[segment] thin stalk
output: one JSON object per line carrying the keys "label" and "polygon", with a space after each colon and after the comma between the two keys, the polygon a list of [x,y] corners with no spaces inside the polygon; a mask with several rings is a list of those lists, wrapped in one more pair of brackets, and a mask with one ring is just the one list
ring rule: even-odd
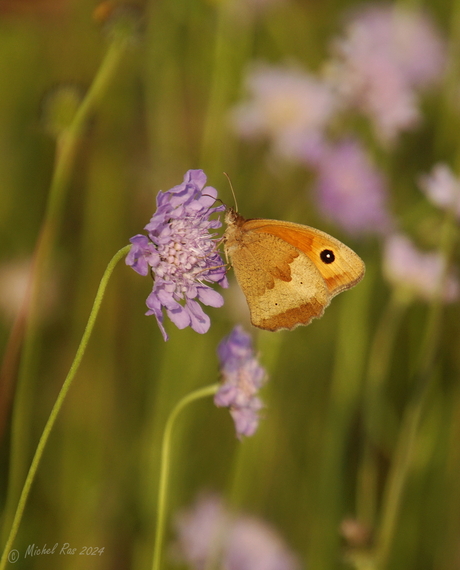
{"label": "thin stalk", "polygon": [[[127,44],[119,40],[111,43],[104,59],[94,80],[69,126],[57,139],[55,166],[51,182],[44,218],[35,248],[27,291],[21,308],[12,327],[0,373],[1,398],[0,405],[0,418],[6,418],[13,386],[13,380],[21,349],[20,364],[12,421],[12,434],[11,453],[4,523],[8,526],[11,520],[10,514],[17,500],[19,486],[24,479],[28,448],[27,441],[29,433],[28,423],[33,402],[32,378],[30,373],[34,354],[37,325],[37,311],[39,306],[40,288],[51,256],[62,219],[63,209],[79,143],[87,121],[106,92]],[[0,433],[5,426],[0,423]]]}
{"label": "thin stalk", "polygon": [[386,448],[386,441],[382,440],[384,435],[383,430],[388,431],[388,424],[384,425],[385,419],[385,412],[389,413],[385,399],[384,384],[387,379],[397,332],[403,315],[410,300],[408,296],[399,294],[395,289],[384,312],[376,332],[370,349],[364,394],[364,415],[366,432],[362,459],[359,471],[356,504],[357,519],[372,529],[375,523],[377,507],[378,479],[378,467],[376,463],[375,446],[382,445]]}
{"label": "thin stalk", "polygon": [[30,491],[42,457],[47,441],[56,421],[57,417],[83,357],[89,340],[94,327],[95,321],[101,305],[108,282],[116,265],[128,252],[131,246],[129,245],[118,251],[109,263],[101,280],[89,318],[79,346],[76,355],[50,414],[38,443],[36,450],[23,487],[16,510],[0,563],[0,570],[4,570],[7,562],[9,553],[18,531]]}
{"label": "thin stalk", "polygon": [[433,384],[433,370],[436,355],[439,347],[443,306],[442,294],[449,267],[448,261],[451,257],[455,241],[455,220],[453,211],[448,211],[441,238],[440,249],[446,260],[445,270],[439,281],[436,294],[431,305],[427,321],[426,332],[421,345],[419,360],[414,375],[413,384],[415,391],[413,398],[409,404],[403,419],[394,459],[389,475],[384,497],[381,521],[376,543],[376,557],[377,567],[381,570],[387,568],[389,557],[396,533],[405,489],[415,454],[417,438],[425,406]]}
{"label": "thin stalk", "polygon": [[199,399],[207,397],[216,393],[219,387],[217,383],[196,390],[187,395],[178,402],[170,414],[166,423],[162,441],[160,474],[158,494],[157,519],[152,570],[160,570],[160,565],[163,541],[165,532],[166,511],[168,487],[170,467],[171,445],[172,432],[176,419],[181,411],[189,404]]}

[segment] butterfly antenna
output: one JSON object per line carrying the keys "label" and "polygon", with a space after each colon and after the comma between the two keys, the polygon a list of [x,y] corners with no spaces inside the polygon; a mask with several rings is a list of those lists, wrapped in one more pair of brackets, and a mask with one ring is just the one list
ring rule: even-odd
{"label": "butterfly antenna", "polygon": [[226,176],[226,177],[229,183],[234,200],[235,206],[235,211],[238,212],[238,209],[236,197],[231,181],[229,175],[225,172],[222,173]]}

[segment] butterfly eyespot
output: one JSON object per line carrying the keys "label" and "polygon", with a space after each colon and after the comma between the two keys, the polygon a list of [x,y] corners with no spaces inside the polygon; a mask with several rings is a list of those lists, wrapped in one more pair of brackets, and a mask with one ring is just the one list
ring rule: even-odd
{"label": "butterfly eyespot", "polygon": [[320,256],[321,260],[326,264],[329,264],[334,262],[335,260],[335,256],[333,251],[328,249],[325,249],[321,251]]}

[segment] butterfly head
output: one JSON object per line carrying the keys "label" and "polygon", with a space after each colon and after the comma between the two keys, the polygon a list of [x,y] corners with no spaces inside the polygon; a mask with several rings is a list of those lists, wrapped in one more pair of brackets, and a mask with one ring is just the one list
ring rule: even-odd
{"label": "butterfly head", "polygon": [[227,207],[225,214],[224,220],[228,227],[235,226],[240,226],[244,223],[245,219],[239,214],[238,215],[237,211],[230,207]]}

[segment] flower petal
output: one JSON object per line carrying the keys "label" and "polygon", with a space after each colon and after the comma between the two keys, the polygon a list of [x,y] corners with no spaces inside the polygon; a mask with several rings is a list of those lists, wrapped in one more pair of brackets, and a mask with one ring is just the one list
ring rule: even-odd
{"label": "flower petal", "polygon": [[197,292],[198,300],[204,304],[213,307],[218,308],[223,306],[224,302],[222,295],[209,287],[198,287]]}
{"label": "flower petal", "polygon": [[156,318],[159,327],[163,337],[166,342],[169,338],[164,327],[163,322],[163,313],[161,304],[156,293],[153,290],[146,300],[146,304],[149,309],[146,313],[147,316],[154,315]]}
{"label": "flower petal", "polygon": [[184,183],[192,183],[196,185],[200,190],[203,188],[206,183],[207,179],[206,175],[202,169],[191,169],[185,174],[184,179]]}
{"label": "flower petal", "polygon": [[210,319],[208,315],[206,315],[200,305],[195,301],[190,299],[186,301],[186,308],[189,313],[191,321],[190,327],[196,332],[200,334],[204,334],[209,330],[210,326]]}
{"label": "flower petal", "polygon": [[152,253],[150,246],[154,246],[149,241],[147,237],[140,234],[138,234],[130,239],[132,246],[125,259],[125,263],[138,273],[141,275],[146,276],[149,271],[149,265],[147,259]]}
{"label": "flower petal", "polygon": [[188,311],[178,303],[176,301],[173,309],[167,308],[166,311],[168,316],[173,323],[180,329],[184,329],[191,324],[191,319]]}
{"label": "flower petal", "polygon": [[235,423],[235,428],[238,438],[241,438],[241,436],[252,436],[255,432],[259,424],[259,417],[257,412],[249,408],[233,408],[229,411]]}

